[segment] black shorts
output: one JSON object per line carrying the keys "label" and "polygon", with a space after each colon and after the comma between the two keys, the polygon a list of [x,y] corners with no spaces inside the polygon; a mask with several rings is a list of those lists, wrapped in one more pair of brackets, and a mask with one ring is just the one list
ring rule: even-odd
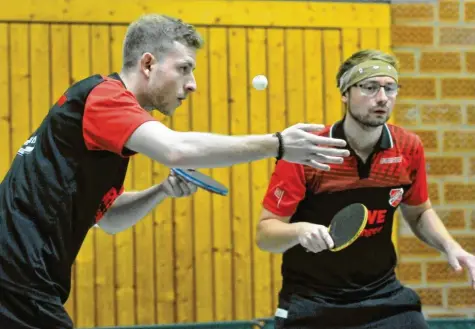
{"label": "black shorts", "polygon": [[305,296],[301,294],[293,294],[288,298],[280,298],[279,305],[275,315],[275,329],[282,329],[362,329],[430,329],[421,311],[421,300],[415,291],[407,287],[401,287],[390,294],[386,294],[354,303],[331,303],[317,297]]}
{"label": "black shorts", "polygon": [[9,291],[0,286],[0,328],[17,329],[41,329],[45,328],[52,329],[72,329],[74,324],[61,303],[44,302],[32,298],[25,294],[25,295]]}

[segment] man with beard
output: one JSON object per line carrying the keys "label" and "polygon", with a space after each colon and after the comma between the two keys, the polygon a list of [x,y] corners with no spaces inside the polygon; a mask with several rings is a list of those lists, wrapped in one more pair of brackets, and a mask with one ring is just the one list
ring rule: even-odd
{"label": "man with beard", "polygon": [[[423,145],[418,136],[397,126],[386,124],[394,106],[399,87],[396,60],[393,56],[374,50],[356,52],[342,64],[337,75],[337,82],[346,111],[346,117],[323,130],[320,135],[347,140],[351,155],[340,165],[331,165],[331,171],[327,172],[281,160],[277,164],[270,181],[257,231],[257,244],[261,249],[275,253],[284,253],[282,266],[283,284],[279,297],[279,305],[275,315],[276,328],[362,329],[377,328],[417,329],[428,328],[421,311],[421,300],[415,291],[402,285],[395,277],[396,255],[391,238],[394,212],[401,205],[402,214],[416,236],[429,245],[445,254],[452,268],[457,271],[467,268],[473,281],[475,277],[475,257],[464,250],[450,235],[433,209],[428,196]],[[352,203],[362,203],[368,208],[368,221],[364,230],[355,242],[348,247],[337,252],[330,251],[334,243],[328,232],[328,226],[332,218],[339,210]]]}

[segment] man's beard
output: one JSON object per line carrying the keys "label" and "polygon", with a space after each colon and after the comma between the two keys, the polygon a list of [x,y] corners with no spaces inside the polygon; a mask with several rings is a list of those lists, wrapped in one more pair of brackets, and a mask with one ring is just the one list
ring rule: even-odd
{"label": "man's beard", "polygon": [[385,124],[389,119],[389,115],[387,114],[382,118],[376,118],[372,119],[369,114],[365,115],[359,114],[355,114],[351,109],[351,107],[348,107],[348,112],[353,119],[357,122],[364,128],[364,127],[371,128],[376,128]]}

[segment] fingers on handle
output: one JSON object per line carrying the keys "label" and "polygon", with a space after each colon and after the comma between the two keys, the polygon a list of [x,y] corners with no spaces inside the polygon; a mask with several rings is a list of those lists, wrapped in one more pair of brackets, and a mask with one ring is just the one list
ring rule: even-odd
{"label": "fingers on handle", "polygon": [[322,230],[322,235],[325,242],[328,248],[330,249],[334,248],[334,242],[331,236],[327,230]]}
{"label": "fingers on handle", "polygon": [[311,237],[307,234],[304,237],[300,238],[300,244],[309,252],[314,252],[314,253],[318,252],[318,251],[314,245],[313,245]]}
{"label": "fingers on handle", "polygon": [[321,250],[324,250],[329,249],[333,247],[333,241],[330,236],[328,232],[325,227],[320,227],[317,232],[313,232],[313,236],[314,240],[318,241],[319,246]]}

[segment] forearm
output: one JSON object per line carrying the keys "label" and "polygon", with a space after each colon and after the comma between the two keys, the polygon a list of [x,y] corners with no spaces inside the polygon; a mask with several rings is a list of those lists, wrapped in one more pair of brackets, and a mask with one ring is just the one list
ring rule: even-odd
{"label": "forearm", "polygon": [[159,122],[148,122],[137,128],[126,143],[125,147],[136,152],[143,154],[152,159],[163,164],[168,167],[195,168],[205,168],[224,167],[236,164],[277,156],[278,150],[278,138],[271,135],[232,136],[195,132],[179,132],[171,130]]}
{"label": "forearm", "polygon": [[454,246],[458,246],[458,244],[453,238],[448,231],[445,226],[436,213],[432,208],[425,210],[422,214],[417,220],[410,222],[411,229],[416,236],[423,241],[434,248],[442,252],[446,252],[446,250]]}
{"label": "forearm", "polygon": [[205,133],[189,132],[181,133],[178,149],[181,151],[174,164],[175,167],[222,167],[240,163],[253,161],[276,156],[278,149],[278,139],[270,134],[266,135],[236,136],[227,136]]}
{"label": "forearm", "polygon": [[273,218],[261,221],[258,225],[256,242],[259,248],[266,251],[274,253],[282,253],[291,248],[299,243],[298,238],[297,223],[286,223]]}
{"label": "forearm", "polygon": [[149,212],[166,198],[167,194],[163,192],[160,185],[157,185],[143,191],[135,192],[125,192],[116,199],[114,203],[101,220],[100,220],[99,225],[103,230],[111,234],[117,233],[135,225],[139,221],[146,216]]}

